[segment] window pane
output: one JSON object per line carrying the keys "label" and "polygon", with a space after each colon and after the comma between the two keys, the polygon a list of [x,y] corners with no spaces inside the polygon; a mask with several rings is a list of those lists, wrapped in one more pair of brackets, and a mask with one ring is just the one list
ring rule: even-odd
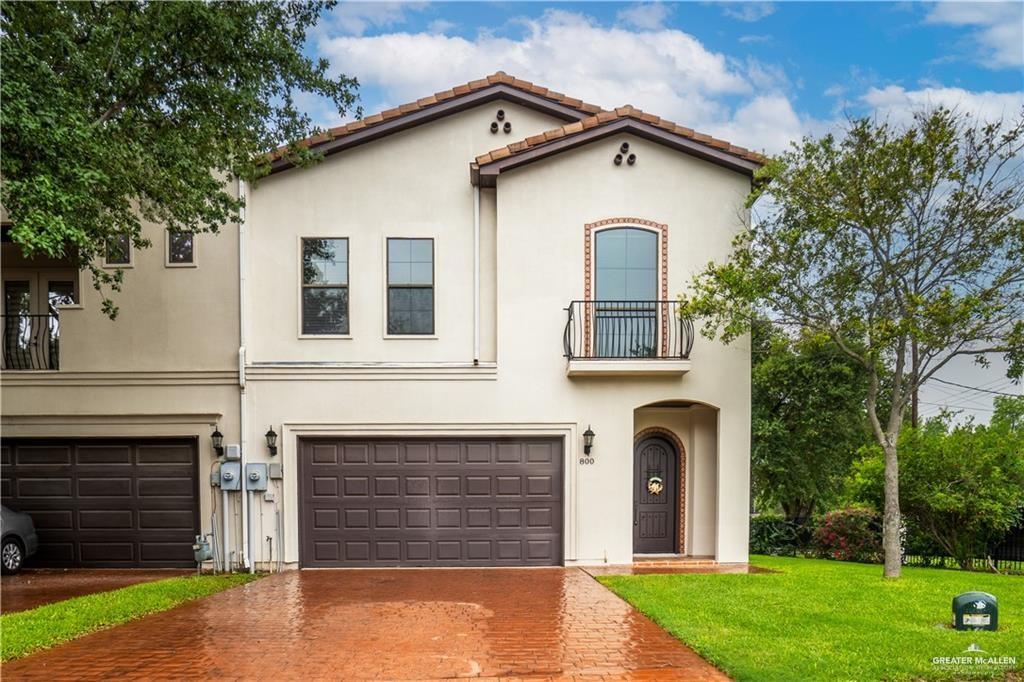
{"label": "window pane", "polygon": [[410,240],[406,239],[396,239],[388,239],[388,257],[389,263],[406,263],[411,261],[410,257],[411,249]]}
{"label": "window pane", "polygon": [[414,262],[410,264],[409,284],[429,285],[433,284],[433,270],[432,263],[428,262]]}
{"label": "window pane", "polygon": [[635,229],[626,229],[626,267],[633,268],[643,268],[652,269],[656,268],[657,256],[657,238],[654,232]]}
{"label": "window pane", "polygon": [[433,239],[416,239],[392,238],[388,241],[388,285],[433,285]]}
{"label": "window pane", "polygon": [[112,265],[124,265],[130,263],[130,240],[128,235],[118,235],[108,238],[106,247],[105,262]]}
{"label": "window pane", "polygon": [[388,334],[434,334],[434,300],[432,287],[419,287],[415,288],[401,287],[396,287],[388,289]]}
{"label": "window pane", "polygon": [[70,281],[54,281],[52,280],[48,282],[48,302],[50,313],[56,312],[57,307],[61,305],[69,305],[75,303],[74,294],[74,282]]}
{"label": "window pane", "polygon": [[348,288],[331,288],[309,287],[302,290],[302,333],[311,335],[324,334],[347,334],[349,330],[348,309]]}
{"label": "window pane", "polygon": [[653,232],[636,228],[617,228],[598,232],[596,236],[596,299],[601,300],[657,300],[657,235]]}
{"label": "window pane", "polygon": [[303,239],[303,284],[325,284],[348,285],[348,239]]}
{"label": "window pane", "polygon": [[194,234],[187,232],[170,232],[168,240],[168,262],[178,264],[189,264],[193,263],[193,250]]}
{"label": "window pane", "polygon": [[433,249],[432,240],[428,239],[410,239],[410,262],[429,263],[433,261]]}

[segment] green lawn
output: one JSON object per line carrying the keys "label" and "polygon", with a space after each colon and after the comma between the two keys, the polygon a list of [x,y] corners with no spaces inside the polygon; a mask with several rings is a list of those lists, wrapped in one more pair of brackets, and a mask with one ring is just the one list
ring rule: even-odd
{"label": "green lawn", "polygon": [[[883,581],[881,566],[806,559],[752,557],[752,563],[779,573],[603,576],[600,581],[737,680],[849,680],[938,679],[1007,676],[1007,667],[987,666],[969,672],[933,665],[933,657],[979,656],[1016,658],[1014,678],[1024,667],[1024,577],[906,567],[899,581]],[[970,590],[990,592],[999,599],[999,632],[961,632],[950,629],[952,596]],[[986,654],[962,654],[973,643]]]}
{"label": "green lawn", "polygon": [[25,611],[0,616],[0,658],[5,661],[23,656],[70,640],[102,628],[136,619],[148,614],[169,609],[182,603],[257,579],[257,574],[231,574],[184,577],[180,577],[135,585],[112,591],[93,594],[45,605]]}

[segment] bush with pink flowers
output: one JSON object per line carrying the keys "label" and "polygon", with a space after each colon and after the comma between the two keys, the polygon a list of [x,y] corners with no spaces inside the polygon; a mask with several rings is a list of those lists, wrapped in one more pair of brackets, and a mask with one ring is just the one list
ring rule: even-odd
{"label": "bush with pink flowers", "polygon": [[848,508],[830,512],[821,517],[815,530],[813,544],[816,553],[823,558],[870,563],[880,562],[882,555],[881,523],[878,515],[870,508]]}

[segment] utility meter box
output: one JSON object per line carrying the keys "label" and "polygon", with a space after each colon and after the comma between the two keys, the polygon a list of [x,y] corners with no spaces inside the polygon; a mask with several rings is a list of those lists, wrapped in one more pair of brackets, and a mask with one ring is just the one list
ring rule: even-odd
{"label": "utility meter box", "polygon": [[241,460],[241,447],[237,444],[229,444],[224,446],[224,456],[226,460],[233,461]]}
{"label": "utility meter box", "polygon": [[241,490],[241,470],[240,463],[236,461],[224,461],[220,467],[220,486],[223,491],[237,491]]}
{"label": "utility meter box", "polygon": [[983,592],[968,592],[955,596],[952,601],[953,625],[956,630],[997,630],[998,624],[998,604],[995,595]]}
{"label": "utility meter box", "polygon": [[267,490],[267,465],[264,463],[246,463],[246,479],[245,483],[247,491],[252,491],[259,492]]}

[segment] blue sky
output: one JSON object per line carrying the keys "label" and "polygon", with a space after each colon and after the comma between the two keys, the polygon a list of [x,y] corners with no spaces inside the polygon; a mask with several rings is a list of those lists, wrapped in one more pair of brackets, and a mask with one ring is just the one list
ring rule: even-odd
{"label": "blue sky", "polygon": [[[607,108],[629,103],[667,119],[752,149],[777,152],[801,136],[833,130],[848,115],[872,114],[899,122],[928,105],[946,104],[988,119],[1015,116],[1024,104],[1024,3],[830,2],[547,3],[541,2],[349,3],[328,11],[308,42],[309,54],[328,58],[334,71],[358,77],[364,114],[370,114],[500,70]],[[985,419],[991,407],[991,395],[937,384],[924,392],[922,410],[929,415],[948,405]],[[944,376],[951,381],[1003,391],[1021,391],[1003,378],[1001,362],[984,371],[967,361],[955,363]],[[347,120],[317,101],[303,102],[321,124],[332,125]]]}

